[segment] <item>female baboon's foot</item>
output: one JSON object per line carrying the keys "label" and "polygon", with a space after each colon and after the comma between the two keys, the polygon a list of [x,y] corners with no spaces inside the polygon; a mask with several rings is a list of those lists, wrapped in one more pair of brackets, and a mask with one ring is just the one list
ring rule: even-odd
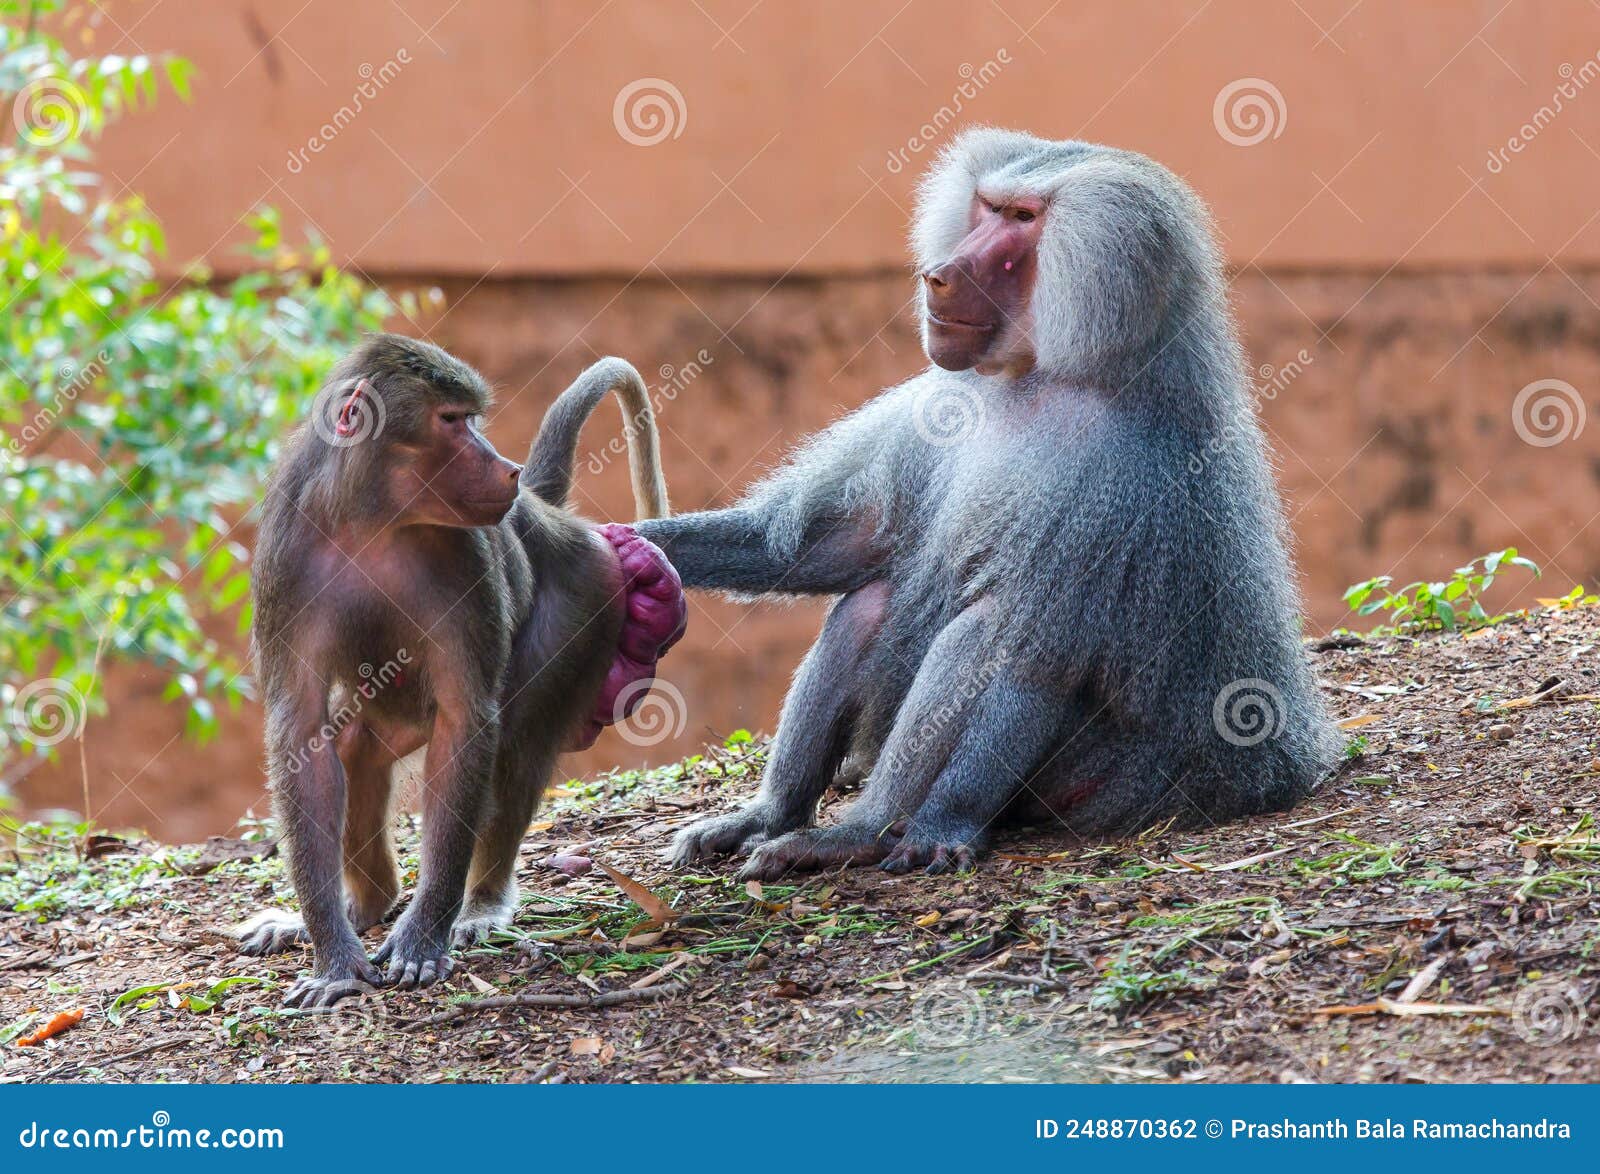
{"label": "female baboon's foot", "polygon": [[448,977],[454,964],[449,954],[452,937],[451,924],[447,919],[443,927],[429,925],[424,915],[418,913],[418,903],[414,901],[401,916],[373,958],[374,962],[383,967],[386,981],[405,989],[429,986]]}
{"label": "female baboon's foot", "polygon": [[675,867],[685,867],[697,861],[720,855],[748,851],[769,838],[769,811],[760,803],[752,803],[743,808],[699,821],[676,834],[668,853],[671,864]]}
{"label": "female baboon's foot", "polygon": [[981,845],[977,842],[967,842],[954,837],[925,837],[912,833],[901,840],[881,863],[880,867],[886,872],[902,874],[920,867],[931,876],[953,871],[970,871],[975,869]]}
{"label": "female baboon's foot", "polygon": [[882,861],[895,842],[892,831],[876,829],[846,823],[832,826],[794,831],[760,844],[752,851],[748,863],[739,871],[738,878],[776,881],[793,871],[819,870],[836,867],[873,864]]}
{"label": "female baboon's foot", "polygon": [[470,898],[456,922],[452,932],[452,942],[454,947],[468,947],[478,944],[496,932],[506,929],[512,922],[516,907],[516,890],[513,885],[509,893],[504,893],[493,899]]}
{"label": "female baboon's foot", "polygon": [[298,979],[290,988],[285,997],[285,1002],[288,1007],[308,1011],[329,1009],[342,998],[370,993],[382,984],[382,976],[376,967],[364,956],[357,954],[336,964],[320,965],[312,975]]}
{"label": "female baboon's foot", "polygon": [[[312,942],[301,916],[284,910],[262,910],[229,932],[240,939],[240,952],[253,957],[288,951],[297,946]],[[395,901],[395,895],[385,895],[374,891],[360,896],[352,896],[346,900],[346,915],[356,934],[360,935],[380,923]]]}
{"label": "female baboon's foot", "polygon": [[231,934],[239,939],[239,951],[245,955],[260,956],[286,952],[297,946],[310,943],[310,936],[301,917],[284,910],[268,909],[259,912],[230,930]]}

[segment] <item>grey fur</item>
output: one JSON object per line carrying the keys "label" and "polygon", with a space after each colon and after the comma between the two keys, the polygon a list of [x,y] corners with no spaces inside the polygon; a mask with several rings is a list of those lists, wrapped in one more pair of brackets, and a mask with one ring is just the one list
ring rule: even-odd
{"label": "grey fur", "polygon": [[[745,874],[770,877],[795,867],[888,859],[886,867],[968,865],[999,816],[1055,817],[1082,835],[1127,833],[1169,818],[1202,823],[1291,806],[1326,773],[1339,747],[1301,648],[1286,537],[1205,207],[1180,179],[1144,156],[1095,145],[985,128],[962,135],[923,179],[911,243],[921,272],[941,263],[966,235],[975,191],[994,203],[1025,194],[1048,202],[1030,316],[1007,325],[979,370],[927,369],[811,439],[733,507],[640,526],[675,562],[687,586],[750,592],[843,594],[786,702],[763,788],[748,809],[688,828],[673,845],[679,863],[731,849],[753,852]],[[846,754],[873,766],[862,796],[832,828],[812,829],[816,801]],[[1266,737],[1234,708],[1266,683]],[[939,435],[941,406],[974,423],[952,440]]]}

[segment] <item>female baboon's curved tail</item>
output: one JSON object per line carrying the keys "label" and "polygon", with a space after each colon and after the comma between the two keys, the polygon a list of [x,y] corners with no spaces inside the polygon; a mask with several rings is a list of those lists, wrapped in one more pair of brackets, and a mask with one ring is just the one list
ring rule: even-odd
{"label": "female baboon's curved tail", "polygon": [[550,405],[532,445],[520,480],[523,486],[550,504],[564,506],[571,487],[578,439],[584,423],[607,392],[615,392],[621,404],[636,511],[639,519],[663,518],[669,515],[667,492],[660,462],[658,435],[647,389],[637,370],[622,358],[606,357],[589,367]]}

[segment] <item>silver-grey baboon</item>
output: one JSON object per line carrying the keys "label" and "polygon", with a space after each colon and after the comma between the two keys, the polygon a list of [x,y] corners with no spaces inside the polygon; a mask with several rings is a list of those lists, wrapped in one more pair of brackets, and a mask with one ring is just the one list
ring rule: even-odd
{"label": "silver-grey baboon", "polygon": [[[1303,655],[1282,522],[1206,209],[1184,183],[1148,158],[1101,146],[986,128],[962,134],[922,181],[912,240],[920,281],[922,337],[933,366],[815,436],[731,508],[648,523],[639,530],[664,548],[690,587],[839,596],[787,696],[761,790],[747,807],[682,830],[672,849],[680,864],[727,851],[749,851],[744,875],[770,879],[792,868],[876,862],[891,870],[970,865],[1000,816],[1054,817],[1079,834],[1123,833],[1168,817],[1205,822],[1291,806],[1326,772],[1337,746]],[[862,796],[829,826],[813,827],[818,800],[847,757],[869,771]]]}

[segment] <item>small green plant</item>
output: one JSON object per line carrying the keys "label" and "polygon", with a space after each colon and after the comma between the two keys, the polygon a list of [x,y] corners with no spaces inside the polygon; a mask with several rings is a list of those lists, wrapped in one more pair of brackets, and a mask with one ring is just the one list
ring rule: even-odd
{"label": "small green plant", "polygon": [[1506,616],[1489,614],[1482,604],[1482,597],[1505,566],[1526,568],[1537,579],[1541,569],[1532,561],[1520,556],[1514,546],[1480,557],[1455,570],[1447,581],[1417,581],[1396,589],[1390,576],[1380,576],[1350,586],[1343,595],[1348,606],[1360,616],[1387,615],[1388,622],[1373,629],[1373,634],[1409,634],[1414,632],[1481,628],[1501,622]]}
{"label": "small green plant", "polygon": [[143,663],[165,678],[167,699],[185,705],[187,731],[200,739],[217,733],[219,704],[235,705],[252,691],[243,664],[219,632],[249,626],[248,554],[239,525],[260,494],[280,439],[302,416],[324,373],[352,340],[412,306],[335,267],[325,244],[291,248],[272,209],[257,209],[247,220],[253,265],[226,283],[199,267],[169,281],[156,268],[165,243],[160,225],[138,197],[102,183],[92,168],[91,143],[122,116],[149,108],[164,89],[188,101],[192,68],[182,58],[79,53],[92,39],[91,7],[54,0],[0,0],[0,106],[6,116],[0,147],[0,528],[0,787],[50,757],[105,705],[99,677],[104,660]]}
{"label": "small green plant", "polygon": [[1211,985],[1210,977],[1185,963],[1170,971],[1141,970],[1126,951],[1110,963],[1088,999],[1092,1009],[1119,1013],[1134,1009],[1160,995],[1186,990],[1201,990]]}

